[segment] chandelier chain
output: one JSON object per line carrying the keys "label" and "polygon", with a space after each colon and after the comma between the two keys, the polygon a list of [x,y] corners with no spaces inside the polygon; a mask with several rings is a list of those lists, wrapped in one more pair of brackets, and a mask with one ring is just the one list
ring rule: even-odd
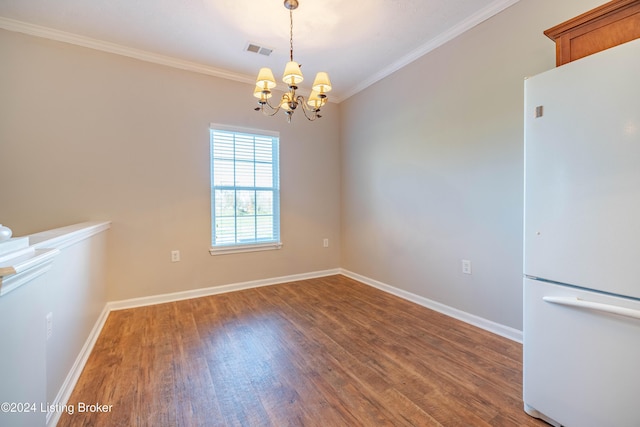
{"label": "chandelier chain", "polygon": [[290,14],[290,61],[293,61],[293,24],[292,11],[291,9],[289,10]]}

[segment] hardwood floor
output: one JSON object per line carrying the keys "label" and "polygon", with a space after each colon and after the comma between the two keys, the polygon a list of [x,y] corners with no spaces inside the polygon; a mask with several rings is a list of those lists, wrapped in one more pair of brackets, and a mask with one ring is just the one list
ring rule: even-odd
{"label": "hardwood floor", "polygon": [[[521,396],[521,345],[342,276],[332,276],[111,313],[69,401],[77,411],[63,414],[57,426],[497,426],[547,426],[544,422],[529,417],[523,412]],[[78,412],[79,403],[112,405],[108,412]]]}

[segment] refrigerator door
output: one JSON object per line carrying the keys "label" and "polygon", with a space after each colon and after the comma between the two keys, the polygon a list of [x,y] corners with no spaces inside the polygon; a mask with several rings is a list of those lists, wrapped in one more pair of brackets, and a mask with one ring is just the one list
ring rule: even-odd
{"label": "refrigerator door", "polygon": [[595,293],[550,283],[525,279],[524,288],[525,307],[524,318],[524,362],[523,393],[525,406],[531,415],[546,418],[568,427],[600,427],[604,426],[631,427],[640,426],[640,368],[640,301]]}
{"label": "refrigerator door", "polygon": [[640,251],[640,39],[638,39],[525,80],[525,251],[524,271],[527,275],[628,296],[640,297],[640,282],[634,266],[639,265]]}

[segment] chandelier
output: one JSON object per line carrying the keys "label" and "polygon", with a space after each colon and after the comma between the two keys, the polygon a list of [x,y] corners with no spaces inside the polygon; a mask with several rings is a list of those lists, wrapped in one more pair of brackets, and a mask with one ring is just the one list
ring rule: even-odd
{"label": "chandelier", "polygon": [[293,20],[292,13],[299,5],[298,0],[284,0],[284,7],[289,10],[290,20],[290,61],[286,64],[282,80],[288,87],[288,91],[283,94],[278,105],[274,107],[269,101],[272,96],[271,90],[277,85],[270,68],[261,68],[257,77],[254,95],[258,100],[259,107],[254,108],[268,116],[272,116],[282,109],[287,116],[287,121],[291,123],[291,117],[299,106],[306,118],[312,121],[321,117],[320,112],[321,107],[325,105],[328,99],[326,93],[332,89],[327,72],[318,72],[313,83],[312,91],[306,102],[303,96],[295,94],[298,86],[304,79],[299,64],[293,60]]}

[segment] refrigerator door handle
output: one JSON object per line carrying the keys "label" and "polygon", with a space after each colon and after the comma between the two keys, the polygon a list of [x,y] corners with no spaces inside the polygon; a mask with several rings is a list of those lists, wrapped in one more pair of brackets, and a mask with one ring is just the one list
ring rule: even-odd
{"label": "refrigerator door handle", "polygon": [[632,318],[636,319],[640,319],[640,310],[636,310],[613,305],[594,302],[580,299],[576,297],[543,296],[543,300],[550,303],[581,308],[589,309]]}

